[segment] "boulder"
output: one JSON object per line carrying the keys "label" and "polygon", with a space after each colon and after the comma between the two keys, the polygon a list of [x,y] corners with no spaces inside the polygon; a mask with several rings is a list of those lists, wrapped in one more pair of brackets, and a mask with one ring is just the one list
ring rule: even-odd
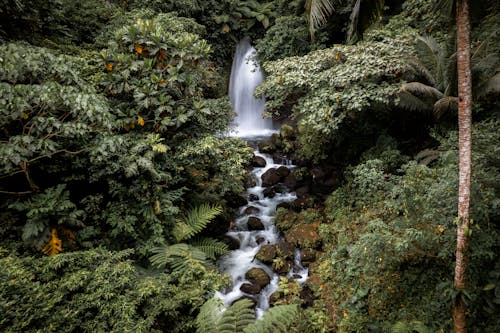
{"label": "boulder", "polygon": [[261,153],[270,154],[274,153],[276,150],[276,146],[270,141],[262,141],[258,143],[258,148]]}
{"label": "boulder", "polygon": [[298,198],[302,198],[309,194],[310,190],[309,186],[305,185],[307,186],[302,186],[296,189],[295,191]]}
{"label": "boulder", "polygon": [[233,237],[229,236],[226,235],[224,238],[225,243],[227,244],[230,250],[235,250],[240,248],[240,244],[241,245],[239,240]]}
{"label": "boulder", "polygon": [[250,194],[248,197],[248,200],[251,201],[258,201],[259,199],[259,197],[258,196],[254,194]]}
{"label": "boulder", "polygon": [[261,268],[254,267],[247,271],[245,275],[246,279],[248,279],[252,284],[256,285],[261,288],[265,287],[266,286],[270,283],[270,278],[268,274]]}
{"label": "boulder", "polygon": [[243,214],[248,215],[257,214],[261,211],[260,210],[258,207],[252,206],[250,206],[246,208],[243,212]]}
{"label": "boulder", "polygon": [[314,300],[315,300],[315,296],[312,290],[307,286],[307,285],[303,287],[299,295],[302,300],[302,306],[305,307],[309,307],[313,306]]}
{"label": "boulder", "polygon": [[252,231],[259,230],[264,230],[265,228],[265,227],[262,222],[258,217],[250,216],[247,223],[248,230]]}
{"label": "boulder", "polygon": [[301,252],[301,261],[303,266],[308,266],[308,265],[316,260],[316,255],[317,251],[313,249],[308,248],[306,249],[302,249]]}
{"label": "boulder", "polygon": [[263,288],[258,285],[257,285],[250,283],[245,283],[241,285],[240,290],[245,293],[252,294],[258,294],[262,289]]}
{"label": "boulder", "polygon": [[276,255],[276,249],[274,245],[263,245],[259,250],[257,254],[256,253],[256,258],[262,262],[267,264],[271,264]]}
{"label": "boulder", "polygon": [[296,189],[298,184],[297,179],[294,173],[291,173],[285,177],[283,181],[284,185],[291,190],[295,190]]}
{"label": "boulder", "polygon": [[290,203],[286,202],[281,202],[283,203],[279,203],[276,208],[278,209],[279,208],[283,208],[287,210],[290,208]]}
{"label": "boulder", "polygon": [[275,272],[281,275],[286,275],[290,270],[292,266],[292,265],[291,261],[287,260],[284,259],[280,257],[279,260],[277,260],[273,261],[272,267]]}
{"label": "boulder", "polygon": [[281,179],[282,179],[289,175],[290,173],[290,169],[285,166],[280,166],[277,170],[277,172]]}
{"label": "boulder", "polygon": [[255,167],[265,167],[267,163],[266,164],[266,160],[263,157],[259,156],[254,156],[252,160],[252,166]]}
{"label": "boulder", "polygon": [[276,305],[276,303],[278,303],[283,296],[283,293],[281,291],[277,290],[270,295],[269,302],[270,305]]}
{"label": "boulder", "polygon": [[272,186],[280,182],[281,178],[279,174],[275,168],[272,168],[268,170],[261,176],[262,182],[262,186],[267,187]]}
{"label": "boulder", "polygon": [[267,187],[263,190],[262,194],[263,192],[264,197],[269,198],[273,198],[276,194],[275,188],[273,187]]}
{"label": "boulder", "polygon": [[280,241],[277,246],[277,250],[280,256],[286,259],[290,259],[293,260],[295,255],[295,245],[289,242],[284,241]]}
{"label": "boulder", "polygon": [[315,249],[321,246],[322,239],[320,235],[318,230],[319,222],[314,222],[309,224],[303,223],[294,225],[292,228],[287,231],[285,237],[286,241],[302,249],[307,248],[311,248]]}

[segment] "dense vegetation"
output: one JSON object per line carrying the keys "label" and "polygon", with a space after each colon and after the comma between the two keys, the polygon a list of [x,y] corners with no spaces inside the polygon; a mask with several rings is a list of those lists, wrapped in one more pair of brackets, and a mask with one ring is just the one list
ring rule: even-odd
{"label": "dense vegetation", "polygon": [[[7,332],[55,331],[72,332],[269,332],[446,332],[451,330],[451,309],[456,292],[453,288],[458,185],[457,92],[453,1],[431,0],[381,1],[335,1],[319,26],[311,24],[311,1],[199,0],[166,1],[154,0],[105,1],[39,0],[0,0],[0,314],[0,330]],[[262,321],[255,322],[249,301],[238,301],[222,314],[213,294],[229,282],[215,267],[214,260],[228,249],[222,238],[246,184],[252,152],[245,141],[224,136],[234,119],[226,89],[234,46],[245,35],[252,37],[267,77],[257,92],[266,94],[267,115],[289,123],[274,140],[277,147],[300,164],[295,175],[308,179],[313,170],[335,167],[337,179],[327,193],[308,193],[299,209],[279,210],[275,219],[284,232],[296,225],[315,225],[321,240],[304,245],[318,251],[306,287],[312,291],[313,301],[306,301],[297,283],[284,280],[280,283],[281,298]],[[500,7],[495,0],[476,1],[472,7],[473,169],[468,284],[466,294],[468,324],[471,332],[500,332],[500,237],[500,140],[498,110],[500,58]]]}

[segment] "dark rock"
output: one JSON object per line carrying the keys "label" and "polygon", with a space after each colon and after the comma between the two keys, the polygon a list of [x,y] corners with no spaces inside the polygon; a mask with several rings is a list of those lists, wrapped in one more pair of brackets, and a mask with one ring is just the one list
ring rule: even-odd
{"label": "dark rock", "polygon": [[279,203],[276,208],[278,209],[279,208],[283,208],[288,210],[290,207],[290,203],[286,202],[281,202],[283,203]]}
{"label": "dark rock", "polygon": [[294,200],[290,205],[290,208],[296,212],[300,212],[300,211],[305,209],[314,207],[314,200],[311,196],[308,196]]}
{"label": "dark rock", "polygon": [[245,293],[252,294],[258,294],[262,289],[263,288],[258,285],[257,285],[249,283],[245,283],[241,285],[240,290]]}
{"label": "dark rock", "polygon": [[252,206],[247,207],[243,212],[246,215],[258,214],[260,211],[258,207]]}
{"label": "dark rock", "polygon": [[276,195],[276,191],[275,191],[274,187],[265,187],[262,193],[263,193],[264,197],[268,198],[272,198]]}
{"label": "dark rock", "polygon": [[292,266],[292,264],[291,262],[280,257],[279,256],[278,260],[273,261],[272,267],[275,272],[281,275],[283,275],[287,274],[290,270]]}
{"label": "dark rock", "polygon": [[302,249],[301,252],[301,259],[302,265],[307,266],[316,260],[316,250],[307,248],[309,249]]}
{"label": "dark rock", "polygon": [[274,245],[263,245],[259,250],[256,256],[256,258],[262,262],[267,264],[271,264],[276,255],[276,249]]}
{"label": "dark rock", "polygon": [[249,174],[248,175],[245,179],[245,187],[248,188],[253,187],[257,185],[257,181],[256,180],[253,176],[254,175]]}
{"label": "dark rock", "polygon": [[270,305],[274,305],[283,297],[283,293],[278,290],[274,292],[270,295],[269,301]]}
{"label": "dark rock", "polygon": [[272,168],[268,170],[261,176],[262,182],[262,186],[266,187],[274,185],[278,183],[281,179],[280,175],[278,174],[277,169],[273,168]]}
{"label": "dark rock", "polygon": [[289,175],[285,177],[283,181],[285,186],[291,190],[295,190],[296,189],[298,184],[297,179],[294,173],[290,173]]}
{"label": "dark rock", "polygon": [[259,199],[259,197],[258,196],[254,194],[250,194],[248,197],[248,200],[251,201],[258,201]]}
{"label": "dark rock", "polygon": [[295,245],[289,242],[283,241],[282,241],[278,243],[277,248],[278,254],[282,257],[293,260],[294,259]]}
{"label": "dark rock", "polygon": [[261,268],[257,268],[255,267],[246,272],[245,277],[254,284],[262,288],[269,284],[270,282],[270,278],[266,272]]}
{"label": "dark rock", "polygon": [[239,240],[230,236],[227,236],[227,234],[224,238],[225,243],[227,244],[230,250],[235,250],[240,248],[240,244],[241,245]]}
{"label": "dark rock", "polygon": [[264,230],[265,228],[262,222],[259,218],[252,216],[251,215],[248,219],[247,226],[248,226],[248,230],[252,231],[259,230]]}
{"label": "dark rock", "polygon": [[288,168],[284,166],[280,166],[277,170],[277,172],[280,177],[280,178],[284,178],[290,174],[290,172],[289,168]]}
{"label": "dark rock", "polygon": [[254,156],[252,160],[252,166],[255,167],[265,167],[267,163],[266,164],[266,160],[263,157],[259,156]]}
{"label": "dark rock", "polygon": [[319,221],[314,221],[316,222],[305,224],[307,223],[296,224],[290,229],[286,232],[285,238],[287,242],[291,243],[300,248],[311,248],[315,249],[321,246],[322,239],[318,231]]}
{"label": "dark rock", "polygon": [[295,191],[298,198],[302,198],[309,194],[310,190],[309,186],[302,186],[298,188]]}
{"label": "dark rock", "polygon": [[256,243],[259,245],[265,242],[267,240],[263,237],[259,237],[257,238],[256,239]]}
{"label": "dark rock", "polygon": [[228,195],[225,197],[229,206],[229,207],[236,208],[240,207],[246,204],[247,203],[247,199],[244,195],[236,194],[230,194],[232,195]]}

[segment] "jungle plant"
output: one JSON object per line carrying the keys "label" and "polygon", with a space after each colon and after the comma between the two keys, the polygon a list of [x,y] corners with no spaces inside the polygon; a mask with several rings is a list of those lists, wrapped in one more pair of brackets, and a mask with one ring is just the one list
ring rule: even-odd
{"label": "jungle plant", "polygon": [[201,307],[200,312],[196,319],[197,333],[230,333],[228,332],[241,333],[288,332],[289,327],[293,326],[293,319],[297,312],[296,305],[284,305],[271,308],[265,312],[261,320],[256,320],[252,301],[247,299],[243,299],[236,302],[226,308],[218,298],[214,298],[209,300]]}
{"label": "jungle plant", "polygon": [[191,239],[198,234],[218,215],[222,212],[222,206],[212,206],[205,204],[192,209],[182,220],[176,222],[175,227],[172,233],[175,239],[175,243],[171,245],[165,245],[151,249],[154,255],[149,258],[153,266],[161,267],[168,266],[181,274],[192,266],[209,265],[208,259],[216,259],[216,257],[225,253],[228,249],[226,244],[211,238],[202,238],[193,240],[189,243],[181,243]]}

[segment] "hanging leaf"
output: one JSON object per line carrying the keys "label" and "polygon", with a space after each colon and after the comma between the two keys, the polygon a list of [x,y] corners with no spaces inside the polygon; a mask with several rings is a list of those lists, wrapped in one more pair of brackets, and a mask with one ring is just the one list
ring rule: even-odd
{"label": "hanging leaf", "polygon": [[137,122],[140,126],[144,126],[145,122],[144,119],[140,116],[138,116]]}
{"label": "hanging leaf", "polygon": [[62,240],[58,237],[56,228],[52,228],[51,237],[50,241],[43,247],[42,251],[44,254],[52,256],[62,252]]}

